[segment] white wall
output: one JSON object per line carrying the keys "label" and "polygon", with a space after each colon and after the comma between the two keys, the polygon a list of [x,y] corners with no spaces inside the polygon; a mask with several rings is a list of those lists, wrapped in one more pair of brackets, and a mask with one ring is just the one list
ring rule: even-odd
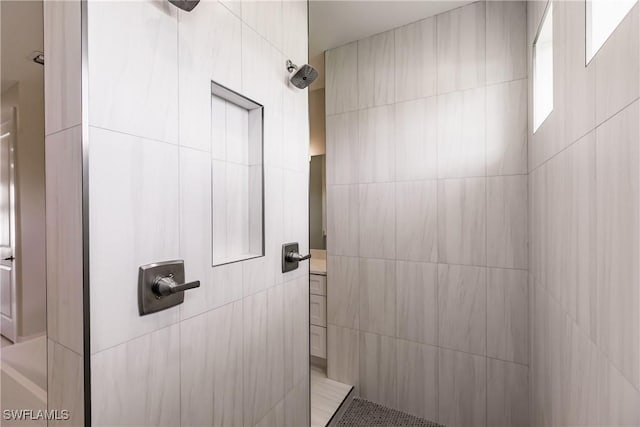
{"label": "white wall", "polygon": [[[564,425],[635,426],[640,424],[640,265],[640,208],[639,141],[640,52],[639,5],[635,6],[589,64],[585,67],[585,2],[553,1],[554,109],[550,116],[534,134],[529,117],[530,254],[531,400],[532,424],[541,426]],[[528,39],[531,46],[547,2],[529,2],[528,7]],[[529,48],[529,70],[532,56]]]}
{"label": "white wall", "polygon": [[328,377],[357,386],[361,396],[449,426],[526,425],[528,421],[527,253],[526,18],[525,2],[479,2],[326,52],[327,171],[328,191]]}
{"label": "white wall", "polygon": [[[308,251],[308,93],[289,88],[285,60],[306,63],[307,25],[305,1],[235,2],[202,1],[192,12],[182,12],[165,1],[115,2],[88,2],[89,160],[92,418],[94,425],[305,425],[308,421],[308,262],[292,273],[280,273],[281,243],[299,241],[301,251]],[[265,105],[265,257],[211,268],[211,179],[210,138],[211,79]],[[184,258],[187,280],[201,280],[201,287],[187,292],[183,305],[142,317],[137,314],[137,268],[145,263]]]}

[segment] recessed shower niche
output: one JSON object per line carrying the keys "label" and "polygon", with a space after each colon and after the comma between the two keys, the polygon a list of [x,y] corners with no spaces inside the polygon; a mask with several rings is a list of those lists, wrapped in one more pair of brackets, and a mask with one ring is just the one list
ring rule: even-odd
{"label": "recessed shower niche", "polygon": [[263,185],[263,105],[212,81],[211,113],[212,217],[213,244],[212,253],[212,262],[214,266],[240,261],[264,255]]}

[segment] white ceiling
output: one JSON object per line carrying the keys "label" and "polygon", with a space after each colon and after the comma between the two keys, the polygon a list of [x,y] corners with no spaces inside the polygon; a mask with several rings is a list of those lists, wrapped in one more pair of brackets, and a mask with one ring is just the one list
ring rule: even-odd
{"label": "white ceiling", "polygon": [[320,56],[326,50],[410,23],[471,3],[473,1],[440,1],[418,0],[409,1],[401,0],[392,1],[362,0],[358,1],[340,0],[311,0],[309,8],[309,56],[311,65],[318,69],[321,74],[320,79],[311,86],[312,90],[324,87],[324,61]]}

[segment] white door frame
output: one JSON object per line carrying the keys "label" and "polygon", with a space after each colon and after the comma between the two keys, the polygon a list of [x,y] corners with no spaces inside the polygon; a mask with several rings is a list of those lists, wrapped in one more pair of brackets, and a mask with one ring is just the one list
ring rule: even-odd
{"label": "white door frame", "polygon": [[[11,312],[9,316],[0,313],[0,334],[15,343],[17,339],[17,297],[15,251],[16,245],[15,222],[16,224],[15,211],[16,206],[15,191],[15,167],[11,167],[9,179],[10,183],[9,189],[10,209],[10,247],[0,246],[0,269],[11,270],[11,278],[10,293],[11,297],[10,308]],[[9,143],[9,161],[11,165],[15,165],[15,145],[17,133],[16,119],[17,115],[16,107],[12,107],[10,119],[0,124],[0,140],[8,139]]]}

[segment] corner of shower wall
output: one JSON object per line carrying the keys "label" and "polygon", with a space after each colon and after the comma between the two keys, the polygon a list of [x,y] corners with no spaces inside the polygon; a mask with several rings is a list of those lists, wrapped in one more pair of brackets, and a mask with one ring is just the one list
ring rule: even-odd
{"label": "corner of shower wall", "polygon": [[52,410],[68,410],[70,419],[62,421],[50,421],[50,425],[85,425],[89,399],[85,399],[87,373],[84,355],[88,338],[87,334],[88,306],[85,297],[86,250],[85,221],[83,198],[83,143],[82,30],[84,25],[82,17],[83,2],[79,0],[65,1],[44,1],[44,41],[46,61],[45,70],[45,138],[47,302],[48,408]]}

